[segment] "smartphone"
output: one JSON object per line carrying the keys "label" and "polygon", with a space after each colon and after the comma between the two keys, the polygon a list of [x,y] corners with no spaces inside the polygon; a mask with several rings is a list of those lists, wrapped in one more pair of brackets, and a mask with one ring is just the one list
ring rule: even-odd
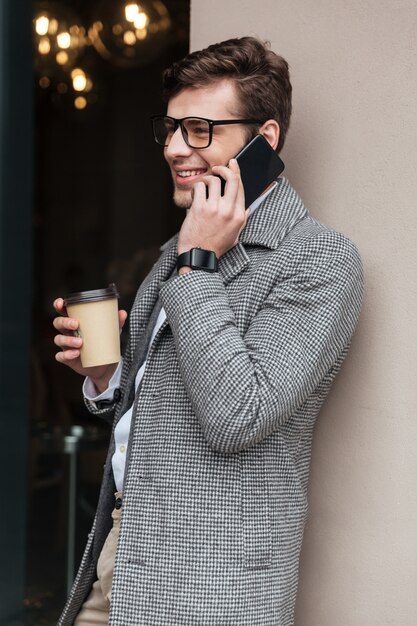
{"label": "smartphone", "polygon": [[[235,156],[239,166],[245,194],[245,207],[248,208],[267,188],[283,171],[285,166],[283,162],[262,134],[258,134]],[[222,188],[221,193],[224,193],[225,182],[222,178]]]}

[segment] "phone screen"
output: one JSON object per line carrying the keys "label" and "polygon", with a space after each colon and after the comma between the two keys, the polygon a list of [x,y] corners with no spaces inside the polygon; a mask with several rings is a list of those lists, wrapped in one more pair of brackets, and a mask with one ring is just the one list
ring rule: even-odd
{"label": "phone screen", "polygon": [[266,139],[262,135],[258,134],[236,155],[236,159],[239,165],[245,194],[245,207],[248,208],[284,170],[285,165]]}

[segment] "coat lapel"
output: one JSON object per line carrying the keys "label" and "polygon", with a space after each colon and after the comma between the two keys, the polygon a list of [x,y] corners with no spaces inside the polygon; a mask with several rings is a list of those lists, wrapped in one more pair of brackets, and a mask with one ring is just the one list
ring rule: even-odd
{"label": "coat lapel", "polygon": [[257,209],[249,216],[247,223],[240,236],[240,241],[245,245],[253,245],[266,247],[272,250],[278,248],[281,243],[286,236],[299,221],[307,217],[308,213],[302,201],[286,179],[284,178],[278,178],[276,186]]}
{"label": "coat lapel", "polygon": [[224,255],[223,255],[219,261],[219,272],[222,277],[224,284],[228,283],[248,265],[250,261],[243,245],[239,242],[235,247],[231,249]]}
{"label": "coat lapel", "polygon": [[308,214],[301,200],[285,178],[279,178],[274,189],[248,218],[247,223],[240,236],[239,243],[221,258],[219,264],[219,270],[225,284],[229,282],[249,265],[250,260],[245,248],[251,246],[261,246],[273,250],[277,248],[286,236],[300,220],[304,219]]}

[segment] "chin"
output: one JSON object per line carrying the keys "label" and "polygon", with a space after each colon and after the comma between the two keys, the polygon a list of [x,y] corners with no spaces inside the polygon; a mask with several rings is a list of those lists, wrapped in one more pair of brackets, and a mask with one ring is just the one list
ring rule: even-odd
{"label": "chin", "polygon": [[174,189],[173,200],[177,207],[184,209],[190,209],[192,202],[192,198],[191,191],[189,191]]}

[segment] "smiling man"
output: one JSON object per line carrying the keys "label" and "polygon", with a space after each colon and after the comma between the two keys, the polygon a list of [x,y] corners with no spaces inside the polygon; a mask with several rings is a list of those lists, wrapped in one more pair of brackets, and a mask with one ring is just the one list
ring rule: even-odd
{"label": "smiling man", "polygon": [[[253,126],[256,120],[246,120],[240,112],[239,96],[234,81],[225,77],[205,86],[184,88],[169,100],[167,116],[154,116],[153,121],[156,132],[165,133],[169,141],[165,150],[165,157],[170,167],[174,185],[174,202],[180,207],[189,209],[192,203],[192,193],[195,183],[202,181],[209,184],[217,181],[204,178],[213,173],[224,173],[228,171],[218,169],[218,165],[227,165],[230,159],[236,155],[248,140],[248,126]],[[265,125],[257,125],[256,132],[266,136],[275,149],[278,141],[279,129],[277,120],[269,120]],[[194,145],[205,145],[210,141],[208,147],[194,149],[187,143],[187,137],[192,134]],[[177,119],[184,119],[182,133],[175,133]],[[213,120],[213,126],[206,120]]]}
{"label": "smiling man", "polygon": [[[189,55],[164,72],[164,90],[167,112],[152,118],[154,137],[161,146],[172,174],[175,204],[186,210],[180,233],[163,246],[161,257],[139,289],[130,316],[130,340],[121,364],[82,369],[79,356],[82,339],[74,335],[79,321],[66,317],[62,299],[55,300],[57,360],[85,376],[84,393],[90,412],[112,421],[114,425],[96,517],[77,577],[59,624],[128,626],[293,626],[299,557],[307,509],[307,486],[313,428],[318,412],[348,350],[359,313],[362,290],[361,264],[356,248],[347,238],[312,219],[289,182],[281,177],[247,208],[239,168],[233,157],[257,134],[262,134],[275,151],[282,150],[291,114],[291,88],[287,62],[254,37],[225,41]],[[195,265],[192,252],[198,250],[202,261]],[[127,312],[120,311],[121,327]],[[223,194],[219,175],[226,181]]]}

